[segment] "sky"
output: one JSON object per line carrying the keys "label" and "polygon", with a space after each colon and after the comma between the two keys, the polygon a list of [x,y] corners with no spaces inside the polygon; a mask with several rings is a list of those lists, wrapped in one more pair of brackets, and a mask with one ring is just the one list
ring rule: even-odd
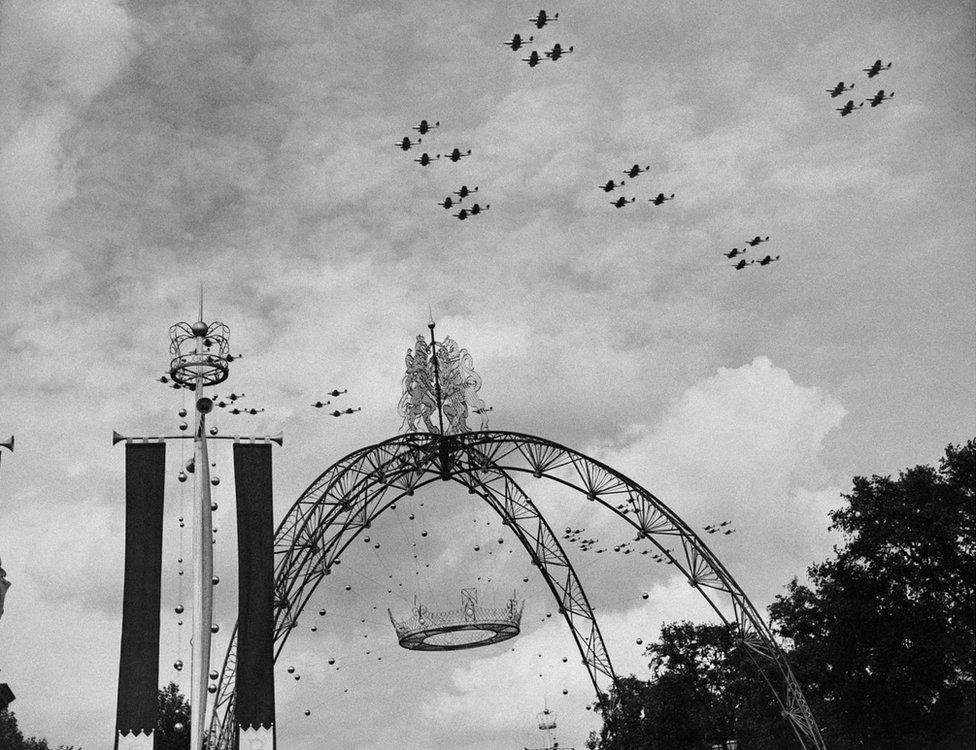
{"label": "sky", "polygon": [[[107,748],[114,724],[123,570],[123,455],[110,436],[173,433],[186,400],[156,381],[167,368],[168,326],[196,317],[197,286],[205,286],[205,319],[227,322],[237,359],[227,386],[263,412],[247,417],[218,413],[212,422],[224,433],[285,434],[274,461],[276,521],[318,475],[349,452],[395,435],[404,354],[429,320],[472,353],[494,428],[542,435],[614,466],[657,495],[695,528],[729,519],[737,533],[708,542],[761,610],[837,542],[827,519],[856,475],[887,474],[938,459],[946,445],[975,435],[976,131],[973,2],[671,2],[560,3],[558,21],[538,31],[527,20],[539,9],[521,2],[364,3],[293,0],[7,0],[0,8],[0,434],[16,434],[16,451],[0,463],[0,558],[12,584],[0,628],[0,680],[11,684],[21,728],[57,743]],[[408,520],[404,509],[376,526],[374,542],[343,560],[343,573],[321,586],[277,664],[279,744],[289,748],[447,747],[478,750],[542,745],[534,716],[546,704],[558,713],[560,743],[579,747],[599,722],[586,707],[594,698],[564,625],[510,538],[499,544],[487,509],[439,487]],[[604,559],[569,547],[619,673],[649,675],[641,652],[667,620],[709,618],[703,599],[669,570],[620,556]],[[399,650],[384,609],[406,616],[416,595],[449,609],[470,584],[500,603],[514,590],[527,601],[521,636],[511,643],[444,656]],[[184,448],[173,444],[168,455],[161,681],[181,678],[171,664],[189,651],[172,609],[180,600],[178,517],[190,499],[175,477]],[[233,483],[229,447],[215,447],[218,511],[216,665],[234,621]],[[526,485],[554,527],[586,527],[610,542],[630,535],[594,507],[543,483]],[[534,33],[533,49],[573,45],[573,54],[531,68],[501,42]],[[437,204],[462,185],[480,188],[472,199],[491,210],[461,222]],[[781,257],[737,272],[723,255],[755,235],[771,237],[744,258]],[[309,406],[335,387],[349,390],[334,403],[363,410],[336,420]],[[895,98],[841,118],[835,108],[883,89]],[[395,146],[422,118],[442,123],[406,153]],[[421,167],[412,158],[458,147],[471,156]],[[879,57],[893,66],[870,81],[862,70]],[[856,87],[836,100],[825,92],[840,80]],[[633,180],[622,173],[635,162],[650,169]],[[647,201],[661,191],[676,198],[658,207]],[[627,183],[610,194],[597,188],[610,179]]]}

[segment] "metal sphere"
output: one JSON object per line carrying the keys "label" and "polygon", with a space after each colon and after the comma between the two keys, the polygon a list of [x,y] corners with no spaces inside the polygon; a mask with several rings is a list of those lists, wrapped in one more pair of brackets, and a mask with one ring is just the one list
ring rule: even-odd
{"label": "metal sphere", "polygon": [[212,624],[211,628],[211,632],[215,634],[219,631],[219,625],[215,624]]}
{"label": "metal sphere", "polygon": [[182,722],[176,722],[173,727],[174,731],[178,732],[182,732],[184,730],[184,726]]}
{"label": "metal sphere", "polygon": [[175,606],[175,613],[177,614],[181,614],[184,612],[184,608],[182,604]]}
{"label": "metal sphere", "polygon": [[213,585],[215,585],[219,584],[220,578],[219,580],[219,576],[215,575],[212,577]]}
{"label": "metal sphere", "polygon": [[207,397],[200,397],[196,403],[196,409],[199,413],[204,414],[210,413],[213,408],[213,400]]}
{"label": "metal sphere", "polygon": [[306,715],[304,716],[308,716],[312,713],[311,712],[310,710],[305,710],[304,714]]}
{"label": "metal sphere", "polygon": [[209,431],[212,436],[216,436],[218,433],[218,428],[216,427],[211,427]]}
{"label": "metal sphere", "polygon": [[212,694],[217,692],[217,685],[212,684],[208,686],[208,692]]}
{"label": "metal sphere", "polygon": [[218,509],[218,505],[216,502],[212,502],[211,505],[211,510],[213,511],[217,511]]}
{"label": "metal sphere", "polygon": [[211,680],[217,680],[219,674],[216,670],[212,670],[209,674]]}
{"label": "metal sphere", "polygon": [[181,671],[184,665],[182,660],[178,660],[174,662],[174,667],[177,671]]}
{"label": "metal sphere", "polygon": [[320,616],[324,616],[326,615],[326,611],[325,609],[321,609],[319,612]]}
{"label": "metal sphere", "polygon": [[185,408],[181,408],[178,413],[179,417],[183,418],[187,416],[187,411]]}
{"label": "metal sphere", "polygon": [[213,486],[216,486],[220,484],[220,478],[215,476],[213,477],[212,477],[210,481]]}
{"label": "metal sphere", "polygon": [[191,331],[194,336],[201,337],[206,336],[209,329],[209,325],[202,321],[197,321],[190,326]]}
{"label": "metal sphere", "polygon": [[295,668],[294,666],[290,666],[287,668],[287,672],[290,674],[294,674],[295,670]]}
{"label": "metal sphere", "polygon": [[188,426],[187,422],[182,422],[179,424],[179,428],[182,432],[183,431],[187,430]]}
{"label": "metal sphere", "polygon": [[311,630],[312,632],[316,632],[317,630],[317,626],[311,626]]}
{"label": "metal sphere", "polygon": [[187,481],[187,477],[188,478],[186,473],[182,471],[180,471],[178,475],[178,481],[183,482]]}
{"label": "metal sphere", "polygon": [[568,693],[568,689],[563,689],[562,693],[564,694],[562,695],[567,695]]}
{"label": "metal sphere", "polygon": [[330,665],[334,665],[336,660],[334,658],[330,658],[328,661],[329,666]]}

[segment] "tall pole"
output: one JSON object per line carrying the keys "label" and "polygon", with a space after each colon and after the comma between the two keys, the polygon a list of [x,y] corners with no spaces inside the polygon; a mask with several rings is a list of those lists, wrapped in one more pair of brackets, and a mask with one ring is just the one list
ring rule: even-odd
{"label": "tall pole", "polygon": [[[196,482],[195,503],[193,509],[193,533],[192,550],[194,562],[194,571],[192,587],[193,607],[191,646],[191,678],[190,695],[191,717],[191,750],[200,750],[203,745],[206,722],[213,616],[213,541],[210,472],[206,427],[206,414],[212,407],[212,402],[204,397],[205,380],[202,372],[198,372],[194,382],[195,407],[198,416],[194,441],[194,463]],[[196,337],[195,350],[198,359],[204,359],[207,347],[205,341],[209,327],[203,320],[203,285],[201,281],[200,291],[198,323],[190,328]]]}
{"label": "tall pole", "polygon": [[[213,543],[210,476],[205,412],[198,409],[198,422],[194,442],[194,463],[196,482],[196,496],[193,511],[193,545],[194,570],[192,589],[193,602],[190,697],[192,750],[201,750],[206,729],[207,703],[211,648],[211,629],[213,618]],[[197,405],[203,398],[203,379],[198,376],[195,391]],[[203,339],[198,336],[198,352],[202,351]]]}
{"label": "tall pole", "polygon": [[442,392],[441,391],[439,367],[436,344],[434,333],[435,328],[435,324],[432,319],[428,325],[430,331],[431,343],[431,353],[433,364],[435,378],[435,395],[438,414],[438,419],[440,434],[444,436]]}

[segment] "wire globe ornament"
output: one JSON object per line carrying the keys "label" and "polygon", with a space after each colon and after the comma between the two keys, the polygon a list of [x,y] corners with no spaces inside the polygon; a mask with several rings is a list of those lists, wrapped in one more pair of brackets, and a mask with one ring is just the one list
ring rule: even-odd
{"label": "wire globe ornament", "polygon": [[519,601],[513,596],[504,608],[491,608],[478,605],[478,592],[476,588],[463,588],[461,592],[461,608],[457,610],[434,612],[418,601],[414,607],[412,617],[401,621],[397,620],[389,609],[388,613],[397,635],[400,646],[408,650],[425,651],[452,651],[487,646],[513,638],[519,634],[524,601]]}
{"label": "wire globe ornament", "polygon": [[203,386],[212,386],[227,380],[231,358],[229,350],[229,327],[218,321],[208,323],[198,321],[192,324],[181,322],[170,327],[170,351],[171,359],[169,376],[177,386],[194,390],[199,378]]}

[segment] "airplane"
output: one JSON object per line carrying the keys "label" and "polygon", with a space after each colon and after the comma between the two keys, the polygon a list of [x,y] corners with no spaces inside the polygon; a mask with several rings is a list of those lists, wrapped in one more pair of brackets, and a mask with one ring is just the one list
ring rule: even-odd
{"label": "airplane", "polygon": [[882,65],[881,59],[877,59],[869,68],[861,69],[868,74],[868,78],[872,78],[880,74],[883,70],[887,70],[891,68],[892,63],[890,62],[886,65]]}
{"label": "airplane", "polygon": [[872,108],[877,106],[884,101],[893,98],[895,92],[891,92],[887,97],[883,89],[880,89],[868,102]]}
{"label": "airplane", "polygon": [[658,206],[663,204],[663,202],[674,199],[674,194],[671,194],[670,197],[665,197],[663,193],[659,193],[659,195],[652,199],[648,200]]}
{"label": "airplane", "polygon": [[545,52],[545,56],[549,58],[554,62],[564,55],[572,53],[574,48],[571,46],[567,49],[563,48],[560,43],[556,43],[551,50]]}
{"label": "airplane", "polygon": [[522,47],[524,43],[531,43],[535,37],[530,36],[526,41],[519,35],[521,34],[516,33],[511,40],[502,43],[506,46],[510,46],[513,51],[516,51]]}
{"label": "airplane", "polygon": [[616,184],[613,180],[609,180],[606,184],[597,186],[605,192],[611,192],[617,187],[624,185],[626,181],[622,181]]}
{"label": "airplane", "polygon": [[774,258],[768,255],[761,260],[757,261],[761,266],[765,266],[780,259],[780,256],[778,255]]}
{"label": "airplane", "polygon": [[353,408],[347,408],[346,410],[340,411],[334,411],[329,414],[334,417],[339,417],[345,414],[352,414],[356,412],[361,411],[361,408],[351,409]]}
{"label": "airplane", "polygon": [[455,163],[465,156],[472,154],[470,148],[466,153],[462,153],[458,148],[455,148],[447,157],[450,161]]}
{"label": "airplane", "polygon": [[468,217],[469,213],[467,209],[460,209],[459,213],[453,214],[458,219],[463,221]]}
{"label": "airplane", "polygon": [[522,58],[522,60],[528,63],[529,67],[535,67],[541,61],[537,51],[533,50],[530,54],[528,58]]}
{"label": "airplane", "polygon": [[529,18],[529,22],[535,24],[537,28],[541,29],[548,23],[555,22],[558,18],[559,14],[557,13],[551,17],[548,16],[545,10],[540,10],[535,18]]}
{"label": "airplane", "polygon": [[836,108],[841,114],[842,117],[849,115],[854,109],[858,109],[863,106],[863,102],[855,107],[853,101],[854,100],[850,100],[841,108]]}
{"label": "airplane", "polygon": [[640,173],[648,171],[650,167],[648,166],[643,169],[641,169],[639,165],[635,164],[629,169],[623,172],[632,178],[636,178]]}
{"label": "airplane", "polygon": [[736,256],[746,252],[745,248],[741,251],[734,247],[730,252],[722,254],[729,259],[735,258]]}
{"label": "airplane", "polygon": [[846,86],[842,80],[832,89],[825,90],[830,94],[831,98],[835,98],[841,95],[841,94],[854,88],[854,82],[850,86]]}
{"label": "airplane", "polygon": [[453,208],[454,202],[450,196],[448,196],[441,202],[437,204],[443,207],[443,208],[448,209]]}
{"label": "airplane", "polygon": [[486,204],[486,206],[482,208],[477,202],[472,207],[469,212],[470,215],[477,215],[481,213],[490,209],[490,204]]}
{"label": "airplane", "polygon": [[621,208],[628,203],[632,203],[632,202],[636,201],[636,196],[629,201],[622,196],[615,201],[611,201],[611,205],[615,206],[617,208]]}
{"label": "airplane", "polygon": [[753,247],[754,247],[763,242],[769,241],[769,235],[764,238],[757,236],[751,240],[747,240],[745,243]]}
{"label": "airplane", "polygon": [[459,196],[459,198],[463,200],[465,198],[470,194],[478,191],[478,185],[473,189],[469,190],[467,186],[463,185],[459,191],[455,191],[455,195]]}
{"label": "airplane", "polygon": [[721,522],[719,525],[720,527],[724,527],[730,525],[731,521],[726,520],[726,521]]}
{"label": "airplane", "polygon": [[413,146],[418,144],[422,142],[422,139],[418,138],[417,141],[411,141],[409,137],[405,137],[398,143],[394,145],[398,146],[402,151],[407,151]]}
{"label": "airplane", "polygon": [[331,401],[321,402],[322,401],[317,401],[311,405],[316,408],[321,408],[327,405],[331,404]]}
{"label": "airplane", "polygon": [[432,161],[440,158],[439,154],[434,157],[430,157],[429,154],[425,152],[418,158],[414,160],[422,166],[428,166]]}
{"label": "airplane", "polygon": [[333,390],[326,395],[329,395],[335,397],[348,393],[347,389],[337,390],[339,389],[335,389]]}
{"label": "airplane", "polygon": [[732,266],[737,270],[741,270],[748,266],[756,261],[746,261],[744,258],[737,263]]}
{"label": "airplane", "polygon": [[736,531],[734,529],[730,529],[725,531],[724,530],[724,535],[730,535]]}
{"label": "airplane", "polygon": [[432,125],[429,124],[427,120],[423,119],[418,126],[414,126],[412,129],[416,130],[422,135],[426,134],[426,133],[435,128],[439,127],[439,120]]}

